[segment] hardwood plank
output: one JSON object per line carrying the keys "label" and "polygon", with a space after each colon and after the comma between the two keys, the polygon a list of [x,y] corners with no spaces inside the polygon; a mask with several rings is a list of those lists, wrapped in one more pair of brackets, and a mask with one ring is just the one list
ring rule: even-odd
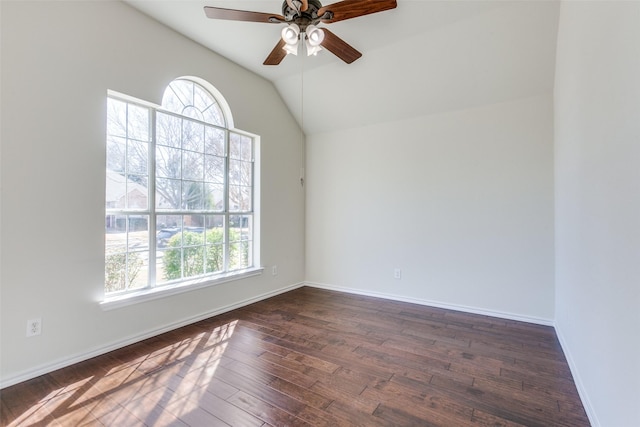
{"label": "hardwood plank", "polygon": [[183,423],[189,426],[228,427],[230,425],[226,423],[192,402],[187,400],[186,402],[177,402],[166,409],[179,419]]}
{"label": "hardwood plank", "polygon": [[0,398],[0,425],[5,426],[10,424],[15,418],[15,417],[11,412],[9,408],[3,399]]}
{"label": "hardwood plank", "polygon": [[166,390],[158,389],[153,392],[147,394],[124,405],[127,410],[146,425],[152,426],[167,425],[179,427],[189,425],[182,421],[175,415],[165,408],[168,406],[180,400],[171,400],[173,393]]}
{"label": "hardwood plank", "polygon": [[45,401],[54,396],[60,391],[61,387],[49,374],[45,374],[36,378],[2,389],[0,396],[3,403],[3,407],[6,407],[13,412],[19,412],[37,405],[40,402]]}
{"label": "hardwood plank", "polygon": [[319,409],[326,409],[332,401],[332,399],[323,396],[305,387],[300,386],[280,378],[276,378],[268,385],[272,388],[295,399],[305,403],[308,406]]}
{"label": "hardwood plank", "polygon": [[412,353],[392,348],[385,348],[381,346],[369,346],[361,345],[352,352],[367,360],[374,360],[391,370],[394,365],[400,365],[404,367],[420,370],[427,366],[432,370],[438,371],[443,370],[448,370],[451,364],[450,360],[447,360],[447,355],[424,351],[420,354]]}
{"label": "hardwood plank", "polygon": [[[264,352],[260,357],[260,358],[305,375],[308,377],[316,380],[321,379],[325,379],[330,376],[338,370],[340,366],[333,364],[330,364],[334,366],[327,369],[320,369],[315,366],[317,359],[295,353],[291,353],[285,357],[269,352]],[[322,363],[321,368],[326,367],[329,363]],[[302,363],[300,360],[306,361]]]}
{"label": "hardwood plank", "polygon": [[475,409],[472,416],[472,422],[480,426],[503,427],[527,427],[522,424],[517,423],[509,421],[493,415],[489,414],[479,410]]}
{"label": "hardwood plank", "polygon": [[255,372],[244,372],[245,367],[238,364],[230,365],[230,369],[223,368],[219,369],[219,378],[240,390],[227,400],[230,401],[240,394],[247,394],[262,401],[274,407],[283,408],[288,412],[294,415],[304,408],[305,404],[267,385],[277,377],[260,375],[256,377]]}
{"label": "hardwood plank", "polygon": [[[368,388],[362,395],[380,401],[382,406],[378,406],[377,411],[384,409],[385,414],[392,413],[396,418],[400,414],[411,415],[407,418],[407,422],[413,425],[412,416],[430,423],[447,426],[451,425],[462,426],[471,424],[472,407],[461,404],[435,388],[425,384],[418,390],[413,387],[408,387],[394,381],[390,381],[372,388]],[[375,411],[374,415],[386,418]]]}
{"label": "hardwood plank", "polygon": [[353,392],[348,383],[341,382],[337,383],[327,383],[319,381],[311,388],[311,390],[332,401],[327,409],[332,406],[335,408],[336,402],[348,402],[347,405],[351,407],[355,412],[363,414],[372,414],[379,402],[375,400],[367,398],[358,392]]}
{"label": "hardwood plank", "polygon": [[310,424],[280,408],[272,405],[242,391],[230,398],[229,402],[243,409],[273,426],[311,426]]}
{"label": "hardwood plank", "polygon": [[190,399],[196,403],[201,408],[215,416],[230,425],[238,425],[250,427],[258,427],[262,425],[263,421],[226,400],[207,392],[197,397],[191,397]]}
{"label": "hardwood plank", "polygon": [[379,417],[374,417],[373,413],[379,404],[376,404],[375,408],[369,412],[360,406],[354,406],[350,401],[336,398],[327,409],[328,412],[338,418],[349,421],[352,425],[360,427],[398,427],[393,422]]}
{"label": "hardwood plank", "polygon": [[241,357],[237,355],[233,358],[237,363],[229,367],[234,370],[237,365],[246,373],[253,373],[257,376],[261,374],[265,374],[265,383],[270,383],[273,379],[272,377],[286,378],[288,381],[305,388],[312,386],[316,381],[316,379],[289,367],[279,364],[270,362],[267,358],[255,357]]}
{"label": "hardwood plank", "polygon": [[163,334],[0,391],[0,425],[122,425],[221,426],[238,425],[261,426],[429,426],[580,427],[590,425],[553,328],[370,297],[304,287]]}
{"label": "hardwood plank", "polygon": [[123,426],[142,427],[146,427],[145,423],[125,408],[121,406],[115,406],[112,410],[107,412],[98,419],[103,425],[108,426]]}
{"label": "hardwood plank", "polygon": [[442,419],[434,420],[433,421],[426,417],[414,415],[414,414],[405,410],[384,404],[380,404],[375,410],[373,415],[391,423],[391,424],[396,426],[437,427],[442,425]]}
{"label": "hardwood plank", "polygon": [[350,427],[354,425],[349,421],[335,416],[325,411],[312,407],[308,406],[298,413],[298,417],[311,425],[318,427]]}

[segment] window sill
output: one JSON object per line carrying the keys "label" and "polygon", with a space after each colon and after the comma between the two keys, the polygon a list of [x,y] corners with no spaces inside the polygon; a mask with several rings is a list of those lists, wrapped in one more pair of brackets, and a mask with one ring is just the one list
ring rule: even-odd
{"label": "window sill", "polygon": [[100,304],[101,308],[105,311],[111,310],[127,306],[150,301],[199,289],[259,275],[265,270],[262,266],[229,273],[225,275],[214,278],[202,278],[154,288],[146,289],[136,292],[110,297],[106,297]]}

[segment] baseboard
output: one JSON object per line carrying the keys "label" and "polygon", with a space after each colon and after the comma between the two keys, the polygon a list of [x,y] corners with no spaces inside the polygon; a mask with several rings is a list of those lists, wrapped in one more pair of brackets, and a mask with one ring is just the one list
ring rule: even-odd
{"label": "baseboard", "polygon": [[576,365],[562,333],[553,320],[483,309],[453,304],[449,304],[391,294],[367,291],[363,290],[339,286],[310,282],[305,282],[304,285],[306,286],[335,291],[380,298],[396,301],[412,303],[421,305],[490,316],[510,320],[519,321],[553,327],[555,331],[566,358],[569,366],[580,397],[590,422],[593,427],[600,427],[601,425],[592,406]]}
{"label": "baseboard", "polygon": [[578,370],[577,366],[570,351],[561,329],[557,325],[555,328],[557,336],[567,361],[579,395],[588,418],[592,427],[600,427],[601,424],[591,403],[587,392]]}
{"label": "baseboard", "polygon": [[554,321],[551,319],[547,319],[505,312],[484,309],[480,308],[461,305],[445,303],[392,294],[375,292],[358,289],[312,282],[304,282],[305,286],[354,294],[373,297],[382,298],[390,300],[410,303],[432,307],[434,307],[463,312],[488,316],[505,319],[547,326],[554,326]]}
{"label": "baseboard", "polygon": [[577,389],[590,422],[593,427],[600,427],[601,425],[592,406],[576,365],[561,330],[555,326],[553,320],[520,315],[453,304],[449,304],[391,294],[367,291],[358,289],[311,282],[301,282],[222,307],[155,329],[84,352],[30,369],[0,380],[0,389],[4,388],[106,353],[149,338],[208,318],[225,313],[268,298],[306,286],[323,289],[416,304],[465,312],[554,327],[573,376]]}
{"label": "baseboard", "polygon": [[181,320],[162,327],[151,330],[102,346],[49,363],[44,364],[34,368],[20,372],[7,378],[0,379],[0,389],[5,388],[10,386],[83,361],[152,337],[196,322],[240,308],[245,306],[304,286],[303,282],[285,287],[222,307]]}

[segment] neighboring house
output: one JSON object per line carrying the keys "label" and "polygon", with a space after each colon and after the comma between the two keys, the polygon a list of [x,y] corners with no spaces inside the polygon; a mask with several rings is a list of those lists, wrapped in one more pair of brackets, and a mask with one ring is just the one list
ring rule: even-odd
{"label": "neighboring house", "polygon": [[[112,209],[125,208],[127,200],[130,207],[133,206],[143,209],[147,208],[148,198],[148,189],[144,186],[128,179],[119,173],[107,169],[106,180],[106,209]],[[125,227],[125,217],[116,215],[106,215],[105,220],[105,228],[107,232],[113,232],[122,231]],[[147,220],[145,215],[135,216],[129,215],[129,226],[135,229],[147,229]]]}
{"label": "neighboring house", "polygon": [[[107,170],[106,179],[106,209],[124,209],[128,200],[128,207],[137,207],[141,209],[146,209],[148,200],[148,189],[143,185],[127,178],[121,174],[111,170]],[[105,229],[107,233],[124,231],[125,226],[125,220],[124,215],[118,215],[108,214],[105,218]],[[145,215],[129,216],[130,228],[142,230],[148,227],[147,220]],[[203,226],[202,221],[198,221],[197,217],[185,216],[184,221],[184,226]],[[175,227],[177,224],[174,219],[166,222],[162,216],[159,220],[158,228],[169,227]],[[222,218],[216,217],[211,220],[206,227],[218,227],[222,225]],[[163,198],[159,201],[159,208],[167,208],[172,205]],[[216,211],[223,211],[223,201],[218,201],[215,206]],[[235,215],[232,219],[233,224],[240,223],[239,216]],[[246,225],[246,217],[241,222]]]}

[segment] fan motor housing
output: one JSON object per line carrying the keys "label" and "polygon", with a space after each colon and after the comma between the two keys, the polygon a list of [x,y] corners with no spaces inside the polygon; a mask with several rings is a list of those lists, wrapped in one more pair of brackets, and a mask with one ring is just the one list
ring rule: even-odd
{"label": "fan motor housing", "polygon": [[[286,21],[292,22],[296,22],[302,20],[307,21],[315,21],[318,17],[318,10],[323,7],[319,0],[308,0],[308,6],[307,10],[303,12],[299,12],[298,10],[291,8],[286,0],[282,4],[282,14],[285,18]],[[294,0],[294,2],[300,3],[299,0]]]}

